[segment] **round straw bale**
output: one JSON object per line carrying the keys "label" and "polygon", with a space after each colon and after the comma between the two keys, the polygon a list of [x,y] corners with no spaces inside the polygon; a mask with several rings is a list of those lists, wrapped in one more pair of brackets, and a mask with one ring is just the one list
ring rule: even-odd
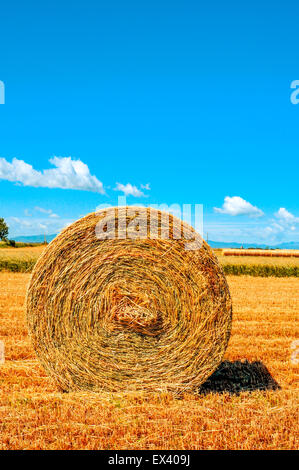
{"label": "round straw bale", "polygon": [[82,218],[65,229],[48,245],[34,268],[27,293],[27,318],[34,349],[47,372],[63,390],[124,391],[169,391],[178,392],[197,389],[211,374],[221,362],[230,335],[232,311],[230,294],[223,271],[212,251],[192,227],[169,214],[150,208],[108,208]]}

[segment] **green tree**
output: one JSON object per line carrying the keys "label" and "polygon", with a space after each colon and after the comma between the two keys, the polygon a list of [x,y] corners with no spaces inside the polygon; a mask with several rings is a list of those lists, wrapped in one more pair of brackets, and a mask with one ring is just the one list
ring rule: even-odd
{"label": "green tree", "polygon": [[9,231],[8,227],[3,218],[0,218],[0,240],[7,240],[8,231]]}

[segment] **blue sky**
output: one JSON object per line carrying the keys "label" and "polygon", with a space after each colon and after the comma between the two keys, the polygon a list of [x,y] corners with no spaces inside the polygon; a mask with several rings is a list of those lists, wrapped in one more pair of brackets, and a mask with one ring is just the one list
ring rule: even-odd
{"label": "blue sky", "polygon": [[299,239],[298,174],[299,141],[299,105],[291,104],[291,82],[299,79],[298,18],[299,6],[297,1],[206,2],[190,1],[85,1],[6,2],[1,7],[0,52],[0,79],[5,85],[5,104],[0,106],[0,215],[10,222],[10,236],[57,232],[66,224],[93,210],[101,203],[116,204],[118,196],[127,191],[129,204],[204,204],[204,228],[211,240],[274,243]]}

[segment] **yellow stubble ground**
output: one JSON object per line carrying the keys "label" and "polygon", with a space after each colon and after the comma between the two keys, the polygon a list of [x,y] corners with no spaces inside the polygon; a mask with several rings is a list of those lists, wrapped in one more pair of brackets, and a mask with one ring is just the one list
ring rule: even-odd
{"label": "yellow stubble ground", "polygon": [[239,394],[212,392],[204,395],[186,394],[178,398],[168,394],[119,394],[61,393],[38,364],[27,333],[24,305],[26,288],[30,274],[2,273],[0,275],[0,340],[4,341],[6,361],[4,365],[0,365],[0,449],[293,449],[298,448],[298,368],[294,341],[299,338],[298,318],[299,306],[299,278],[259,278],[243,276],[228,277],[233,303],[234,313],[232,334],[225,358],[233,364],[237,360],[261,361],[281,388],[276,390],[263,390],[243,391]]}

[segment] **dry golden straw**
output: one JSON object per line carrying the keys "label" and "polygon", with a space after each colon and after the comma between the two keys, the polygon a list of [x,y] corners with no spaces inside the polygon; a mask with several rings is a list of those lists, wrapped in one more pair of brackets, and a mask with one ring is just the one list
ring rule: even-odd
{"label": "dry golden straw", "polygon": [[223,250],[223,255],[226,256],[249,256],[276,257],[299,257],[299,251],[297,250],[290,250],[268,249],[263,249],[265,250],[259,249],[227,249]]}
{"label": "dry golden straw", "polygon": [[[197,389],[220,364],[228,342],[231,326],[231,300],[225,276],[216,258],[209,247],[189,225],[168,214],[149,208],[109,208],[87,216],[68,227],[49,244],[35,266],[27,294],[27,313],[30,332],[35,350],[43,366],[63,390],[124,391],[169,391],[178,392]],[[116,227],[117,239],[113,236]]]}

